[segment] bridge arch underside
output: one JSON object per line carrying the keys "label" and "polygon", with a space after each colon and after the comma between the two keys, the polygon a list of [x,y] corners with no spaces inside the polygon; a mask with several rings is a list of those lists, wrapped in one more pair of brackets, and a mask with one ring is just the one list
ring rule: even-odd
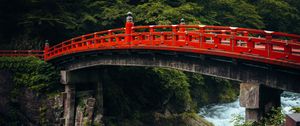
{"label": "bridge arch underside", "polygon": [[69,72],[76,71],[80,71],[80,69],[89,68],[99,66],[109,65],[118,66],[131,66],[154,67],[161,67],[172,68],[185,71],[199,73],[205,75],[218,77],[233,80],[239,81],[244,83],[261,84],[270,87],[278,89],[300,93],[300,70],[262,63],[245,60],[236,59],[211,55],[197,54],[177,52],[167,51],[141,50],[109,50],[103,51],[85,52],[62,56],[58,58],[48,61],[54,63],[61,69]]}

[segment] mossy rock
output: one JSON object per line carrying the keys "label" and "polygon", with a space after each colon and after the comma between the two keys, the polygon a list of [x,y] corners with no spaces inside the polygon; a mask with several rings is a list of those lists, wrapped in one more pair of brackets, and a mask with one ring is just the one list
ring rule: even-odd
{"label": "mossy rock", "polygon": [[166,115],[158,113],[155,114],[155,125],[160,126],[213,126],[213,124],[207,121],[195,113],[186,113],[185,111],[185,113],[169,115]]}

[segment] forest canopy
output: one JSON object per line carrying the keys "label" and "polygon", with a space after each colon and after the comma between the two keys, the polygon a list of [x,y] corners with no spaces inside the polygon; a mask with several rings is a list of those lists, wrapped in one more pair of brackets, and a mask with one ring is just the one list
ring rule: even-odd
{"label": "forest canopy", "polygon": [[187,24],[221,25],[262,29],[292,33],[296,34],[300,34],[300,1],[296,0],[200,0],[111,0],[1,0],[0,5],[0,49],[41,49],[47,39],[51,45],[58,43],[64,40],[78,35],[114,28],[124,27],[126,13],[129,11],[133,12],[134,20],[136,25],[163,24],[178,24],[180,19],[184,18]]}

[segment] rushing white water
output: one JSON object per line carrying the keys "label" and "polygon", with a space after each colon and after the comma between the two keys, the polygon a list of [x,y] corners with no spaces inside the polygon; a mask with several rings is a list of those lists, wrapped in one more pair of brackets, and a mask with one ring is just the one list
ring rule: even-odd
{"label": "rushing white water", "polygon": [[[200,110],[199,114],[203,116],[204,116],[205,119],[211,122],[216,126],[232,126],[234,125],[230,122],[232,119],[233,115],[239,115],[237,114],[244,116],[245,114],[245,108],[239,106],[239,100],[235,100],[237,101],[231,103],[221,104],[209,105],[202,108]],[[291,113],[290,109],[294,106],[300,106],[300,94],[288,92],[284,92],[281,96],[281,105],[283,109],[284,113],[289,114],[287,113]]]}

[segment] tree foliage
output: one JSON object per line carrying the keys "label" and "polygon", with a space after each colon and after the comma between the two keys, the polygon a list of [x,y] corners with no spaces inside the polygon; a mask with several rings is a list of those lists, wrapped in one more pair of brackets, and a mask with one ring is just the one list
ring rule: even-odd
{"label": "tree foliage", "polygon": [[[8,81],[9,86],[0,85],[1,93],[7,93],[0,99],[6,101],[0,106],[10,111],[0,111],[0,125],[48,125],[54,118],[51,111],[54,111],[54,109],[59,109],[59,107],[53,106],[50,107],[52,101],[53,95],[56,95],[63,90],[62,86],[59,82],[60,77],[58,71],[52,65],[41,60],[35,57],[0,57],[0,71],[3,72],[4,70],[4,77],[7,72],[9,77],[3,82]],[[45,117],[49,115],[52,116]],[[30,120],[27,118],[31,118]]]}
{"label": "tree foliage", "polygon": [[[188,73],[173,69],[162,68],[124,67],[100,67],[101,72],[100,77],[103,82],[103,95],[105,103],[104,106],[105,110],[110,110],[104,112],[105,117],[112,122],[122,122],[121,120],[127,119],[132,120],[137,120],[147,122],[156,122],[152,120],[154,113],[160,113],[167,116],[178,115],[184,113],[192,113],[198,112],[199,107],[211,103],[215,103],[219,101],[224,102],[230,102],[234,100],[238,97],[238,84],[234,86],[222,79],[213,78],[194,73]],[[231,96],[232,98],[223,99],[222,96]],[[236,92],[228,92],[224,90],[233,90]],[[80,85],[77,85],[77,88],[81,88]],[[233,93],[235,95],[227,94],[229,93]],[[108,117],[115,117],[111,119]],[[117,125],[122,125],[121,123]]]}
{"label": "tree foliage", "polygon": [[300,24],[299,22],[300,20],[299,11],[294,5],[282,0],[261,0],[256,3],[258,9],[258,13],[263,17],[263,22],[265,22],[266,27],[271,30],[276,30],[294,33],[298,33],[299,35],[299,28]]}
{"label": "tree foliage", "polygon": [[59,75],[56,69],[51,65],[41,60],[34,57],[1,57],[0,60],[0,70],[4,70],[12,72],[14,74],[13,79],[15,85],[15,89],[19,89],[23,87],[26,87],[38,93],[45,93],[58,92],[59,86],[60,88],[59,79]]}
{"label": "tree foliage", "polygon": [[96,31],[120,27],[124,27],[126,12],[131,11],[133,12],[136,25],[163,24],[178,24],[181,17],[185,18],[188,25],[189,24],[226,25],[230,26],[254,28],[272,30],[300,34],[300,18],[299,13],[300,5],[298,1],[292,0],[203,0],[199,1],[195,0],[114,0],[107,1],[101,0],[67,0],[63,1],[59,0],[27,0],[23,1],[15,0],[2,0],[0,3],[0,42],[1,48],[28,49],[36,48],[37,49],[41,48],[46,40],[50,40],[51,45],[72,37]]}

